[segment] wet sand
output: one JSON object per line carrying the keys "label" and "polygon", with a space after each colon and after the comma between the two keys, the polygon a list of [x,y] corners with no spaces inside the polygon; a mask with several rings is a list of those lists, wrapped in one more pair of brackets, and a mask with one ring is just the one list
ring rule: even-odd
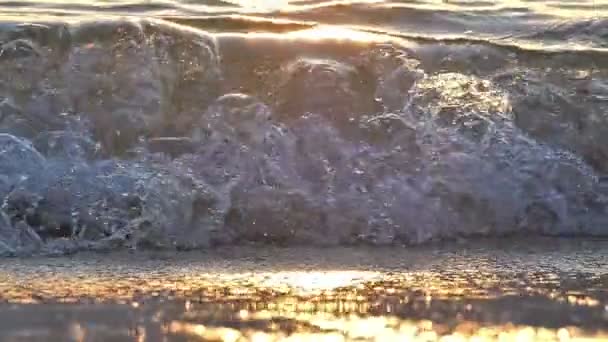
{"label": "wet sand", "polygon": [[231,341],[335,341],[358,340],[393,341],[529,341],[608,340],[608,241],[575,239],[523,239],[519,238],[390,248],[346,247],[330,248],[247,246],[186,253],[139,251],[107,254],[78,254],[73,256],[52,258],[3,259],[0,265],[0,336],[1,341]]}

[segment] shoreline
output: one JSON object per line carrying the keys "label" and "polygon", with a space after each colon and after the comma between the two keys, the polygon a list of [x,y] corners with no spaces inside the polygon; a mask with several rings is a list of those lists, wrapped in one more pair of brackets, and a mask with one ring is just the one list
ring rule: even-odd
{"label": "shoreline", "polygon": [[587,240],[517,239],[509,241],[479,240],[441,246],[405,248],[344,247],[328,248],[300,247],[233,247],[215,251],[191,252],[142,251],[100,254],[86,253],[61,257],[10,258],[0,264],[0,339],[15,339],[20,336],[30,336],[25,340],[120,341],[283,341],[291,339],[302,341],[330,340],[434,341],[478,339],[485,341],[513,340],[524,341],[540,340],[557,341],[582,339],[602,341],[608,336],[608,241]]}

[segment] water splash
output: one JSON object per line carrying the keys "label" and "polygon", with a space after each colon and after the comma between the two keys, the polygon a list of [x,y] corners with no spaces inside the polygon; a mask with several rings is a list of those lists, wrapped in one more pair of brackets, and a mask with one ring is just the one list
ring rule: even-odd
{"label": "water splash", "polygon": [[[602,175],[603,70],[574,80],[567,75],[581,72],[578,60],[564,61],[568,54],[547,56],[530,51],[514,52],[500,46],[424,44],[404,40],[284,39],[277,36],[214,35],[160,21],[140,20],[112,20],[69,24],[6,25],[2,30],[0,97],[0,192],[3,201],[0,228],[1,254],[62,253],[79,250],[130,247],[191,249],[238,242],[264,242],[328,244],[368,243],[373,244],[412,243],[474,235],[535,234],[566,235],[605,235],[606,193]],[[539,70],[538,61],[560,68]],[[588,96],[581,97],[569,89],[583,89]]]}

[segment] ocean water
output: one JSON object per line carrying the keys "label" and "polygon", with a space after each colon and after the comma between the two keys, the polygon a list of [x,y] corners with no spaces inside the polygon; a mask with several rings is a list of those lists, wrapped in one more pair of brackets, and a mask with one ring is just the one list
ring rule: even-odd
{"label": "ocean water", "polygon": [[246,243],[329,245],[413,245],[437,240],[509,235],[608,236],[608,157],[608,44],[608,2],[598,1],[25,1],[0,2],[0,255],[62,254],[76,251],[151,248],[187,250]]}
{"label": "ocean water", "polygon": [[363,1],[273,0],[197,0],[164,1],[0,0],[0,341],[316,341],[608,341],[608,1],[460,0]]}

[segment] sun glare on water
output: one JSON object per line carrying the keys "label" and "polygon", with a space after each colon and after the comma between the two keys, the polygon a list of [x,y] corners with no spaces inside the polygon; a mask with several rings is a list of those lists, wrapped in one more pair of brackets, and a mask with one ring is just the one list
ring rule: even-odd
{"label": "sun glare on water", "polygon": [[385,0],[343,0],[323,1],[315,2],[303,0],[227,0],[225,1],[248,9],[267,11],[293,10],[294,8],[301,9],[337,5],[364,3],[381,3]]}
{"label": "sun glare on water", "polygon": [[[83,262],[76,259],[46,260],[43,268],[34,261],[17,262],[14,268],[6,266],[0,282],[0,291],[6,300],[16,304],[10,313],[0,314],[0,340],[32,332],[27,320],[49,322],[48,331],[65,335],[65,328],[45,319],[57,316],[73,317],[68,333],[73,341],[112,340],[109,336],[135,336],[137,341],[155,340],[154,336],[162,336],[168,341],[224,341],[229,342],[320,341],[438,341],[442,342],[531,341],[608,341],[605,329],[573,326],[566,320],[551,326],[517,323],[522,305],[529,305],[528,311],[540,302],[553,307],[548,320],[588,311],[586,318],[608,317],[608,305],[599,297],[555,291],[560,279],[557,274],[544,272],[534,285],[535,291],[530,292],[527,285],[518,285],[518,278],[505,277],[466,265],[462,269],[442,272],[404,269],[392,273],[373,266],[340,269],[324,269],[311,264],[304,267],[281,267],[269,268],[262,265],[249,265],[249,260],[227,263],[222,259],[211,262],[194,258],[187,261],[141,260],[130,266],[102,259],[94,262]],[[117,314],[137,318],[129,322],[116,321]],[[91,298],[106,306],[87,305]],[[52,303],[43,310],[35,304]],[[72,315],[82,309],[87,315]],[[390,254],[392,258],[408,258]],[[295,255],[290,255],[295,259],[306,259]],[[494,292],[498,286],[502,293]]]}
{"label": "sun glare on water", "polygon": [[360,31],[338,26],[328,26],[324,25],[322,26],[318,26],[308,30],[295,31],[288,34],[290,38],[302,39],[325,40],[340,40],[364,42],[372,42],[386,40],[386,38],[376,34]]}
{"label": "sun glare on water", "polygon": [[298,290],[302,292],[312,292],[330,290],[342,287],[351,286],[355,286],[367,282],[381,279],[382,274],[377,272],[351,271],[289,271],[287,272],[281,272],[262,274],[260,275],[262,279],[259,284],[265,286],[276,288],[287,287]]}

